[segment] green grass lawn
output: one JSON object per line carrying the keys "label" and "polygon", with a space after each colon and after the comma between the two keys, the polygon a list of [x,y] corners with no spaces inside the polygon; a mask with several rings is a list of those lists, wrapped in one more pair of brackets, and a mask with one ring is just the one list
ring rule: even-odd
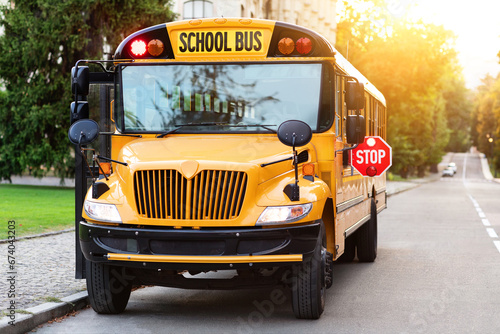
{"label": "green grass lawn", "polygon": [[57,187],[29,186],[4,184],[0,184],[0,239],[7,239],[8,221],[16,221],[16,237],[33,235],[51,231],[55,231],[69,228],[74,226],[74,189]]}

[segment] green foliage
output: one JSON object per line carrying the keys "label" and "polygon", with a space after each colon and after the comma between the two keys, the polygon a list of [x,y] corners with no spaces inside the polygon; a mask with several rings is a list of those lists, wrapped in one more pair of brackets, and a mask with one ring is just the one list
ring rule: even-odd
{"label": "green foliage", "polygon": [[10,179],[11,175],[22,173],[29,166],[35,176],[40,176],[53,167],[60,177],[73,174],[73,160],[70,155],[70,145],[67,138],[67,130],[69,126],[69,107],[71,100],[70,77],[71,68],[78,59],[100,59],[105,56],[103,50],[109,45],[113,51],[125,36],[139,29],[152,25],[173,20],[176,16],[170,11],[171,0],[140,0],[118,1],[94,0],[68,0],[62,1],[40,0],[15,1],[15,6],[7,5],[0,7],[1,16],[0,23],[5,27],[5,32],[0,38],[0,76],[7,91],[0,93],[0,179]]}
{"label": "green foliage", "polygon": [[446,118],[448,121],[448,127],[450,130],[450,139],[445,149],[447,152],[465,152],[471,147],[471,118],[473,107],[471,99],[469,96],[470,92],[466,89],[462,80],[455,78],[451,78],[446,84],[443,91],[443,96],[446,102],[445,110]]}
{"label": "green foliage", "polygon": [[[346,3],[346,13],[338,26],[337,49],[345,55],[347,42],[349,41],[349,61],[363,73],[386,97],[388,112],[388,143],[393,147],[393,165],[390,170],[405,177],[415,174],[422,175],[429,166],[438,164],[450,142],[450,135],[463,145],[454,144],[449,147],[464,149],[468,141],[468,127],[461,127],[468,119],[471,107],[467,103],[467,91],[459,75],[460,69],[457,65],[456,53],[452,47],[454,36],[443,27],[411,21],[402,15],[398,17],[392,16],[384,0],[359,0]],[[364,8],[362,13],[357,12],[356,8]]]}
{"label": "green foliage", "polygon": [[500,170],[500,81],[500,73],[495,79],[488,74],[482,81],[482,85],[478,87],[475,100],[471,135],[474,143],[480,151],[485,153],[487,157],[491,159],[497,170]]}

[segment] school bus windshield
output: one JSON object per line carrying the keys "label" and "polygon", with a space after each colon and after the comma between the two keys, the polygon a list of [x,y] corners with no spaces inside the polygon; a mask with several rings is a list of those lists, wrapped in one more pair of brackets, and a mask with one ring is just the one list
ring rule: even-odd
{"label": "school bus windshield", "polygon": [[[263,126],[275,129],[284,121],[294,119],[305,121],[315,131],[325,131],[325,125],[330,124],[330,111],[319,112],[326,107],[321,101],[323,63],[282,63],[274,64],[252,63],[248,64],[131,65],[121,66],[120,73],[121,96],[117,96],[118,101],[117,125],[121,132],[161,132],[173,130],[180,125],[195,123],[201,125],[184,128],[190,132],[209,132],[230,131],[235,132],[261,131]],[[326,110],[331,102],[327,102]],[[322,99],[328,101],[328,97]]]}

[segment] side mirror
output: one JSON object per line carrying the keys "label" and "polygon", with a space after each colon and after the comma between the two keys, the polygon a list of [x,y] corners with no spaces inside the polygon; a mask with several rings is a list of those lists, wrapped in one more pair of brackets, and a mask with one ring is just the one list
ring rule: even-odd
{"label": "side mirror", "polygon": [[90,80],[89,70],[88,66],[79,66],[76,71],[76,67],[73,67],[71,73],[71,81],[72,93],[75,94],[85,96],[89,94],[89,90]]}
{"label": "side mirror", "polygon": [[89,117],[89,106],[87,101],[79,101],[77,102],[72,102],[70,106],[71,113],[70,116],[70,124],[72,124],[77,121],[83,119],[88,119]]}
{"label": "side mirror", "polygon": [[312,131],[310,127],[307,123],[297,120],[290,120],[282,123],[277,130],[277,134],[280,141],[284,144],[292,147],[303,146],[309,143],[312,138]]}
{"label": "side mirror", "polygon": [[355,81],[348,81],[346,85],[346,102],[347,110],[359,110],[364,108],[365,101],[364,92],[364,83],[359,83]]}
{"label": "side mirror", "polygon": [[289,121],[282,122],[277,131],[278,138],[285,145],[293,147],[293,162],[295,173],[295,182],[286,185],[283,191],[291,201],[300,201],[300,196],[298,170],[298,161],[296,147],[299,146],[303,146],[309,143],[312,138],[312,131],[309,125],[303,121],[295,120],[289,120]]}
{"label": "side mirror", "polygon": [[359,144],[363,143],[366,135],[366,123],[363,115],[348,115],[347,118],[346,128],[347,144]]}
{"label": "side mirror", "polygon": [[94,120],[88,119],[84,119],[76,122],[69,127],[68,135],[70,142],[76,145],[85,145],[89,144],[95,140],[99,134],[99,128],[98,124]]}

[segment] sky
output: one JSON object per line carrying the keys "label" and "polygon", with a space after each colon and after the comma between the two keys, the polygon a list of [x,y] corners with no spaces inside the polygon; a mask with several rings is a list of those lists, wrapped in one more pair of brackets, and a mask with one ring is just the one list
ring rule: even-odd
{"label": "sky", "polygon": [[500,51],[500,0],[476,0],[472,1],[456,0],[389,0],[389,10],[398,15],[401,9],[410,5],[411,10],[410,15],[421,18],[428,22],[442,25],[447,29],[452,31],[457,35],[456,46],[459,60],[463,68],[463,72],[467,87],[472,89],[481,84],[481,79],[485,77],[488,73],[495,77],[500,71],[499,57],[497,55]]}

